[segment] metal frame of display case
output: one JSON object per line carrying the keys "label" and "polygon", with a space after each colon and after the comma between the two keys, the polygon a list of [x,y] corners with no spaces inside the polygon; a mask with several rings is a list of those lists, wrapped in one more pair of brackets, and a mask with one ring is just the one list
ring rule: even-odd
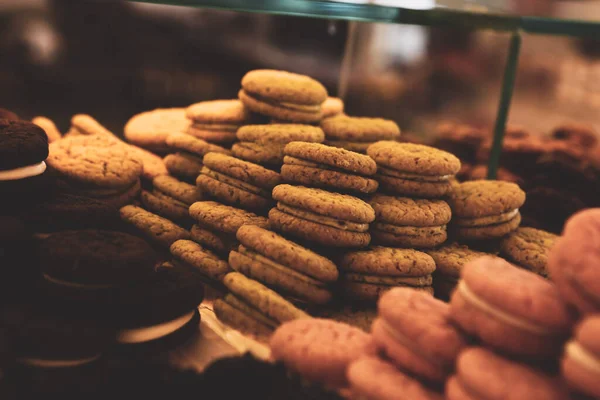
{"label": "metal frame of display case", "polygon": [[[337,1],[313,0],[132,0],[138,2],[206,8],[246,12],[318,18],[324,19],[382,23],[407,24],[472,29],[487,29],[510,33],[511,38],[504,71],[494,129],[494,134],[488,167],[488,179],[496,179],[506,126],[515,80],[523,33],[570,36],[574,37],[587,36],[600,38],[600,22],[550,17],[522,16],[506,10],[495,8],[492,0],[465,1],[452,1],[449,5],[439,4],[428,9],[414,9],[390,5],[392,1],[386,0],[384,5]],[[446,3],[442,0],[435,3]]]}

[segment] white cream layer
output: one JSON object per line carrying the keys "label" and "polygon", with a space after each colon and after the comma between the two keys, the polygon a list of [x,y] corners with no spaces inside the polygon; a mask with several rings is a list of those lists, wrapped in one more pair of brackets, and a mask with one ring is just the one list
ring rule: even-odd
{"label": "white cream layer", "polygon": [[81,359],[71,360],[50,360],[34,358],[20,358],[16,361],[21,364],[26,365],[45,368],[63,368],[74,367],[87,364],[92,362],[100,358],[101,354],[98,354],[91,357]]}
{"label": "white cream layer", "polygon": [[43,161],[39,163],[32,165],[4,171],[0,171],[0,181],[18,180],[40,175],[45,172],[46,168],[46,163]]}
{"label": "white cream layer", "polygon": [[500,309],[489,304],[480,298],[468,288],[465,282],[462,279],[457,286],[457,289],[466,300],[472,305],[478,308],[482,311],[511,326],[539,335],[550,335],[554,333],[552,330],[518,317],[513,316],[505,312]]}
{"label": "white cream layer", "polygon": [[163,337],[176,331],[188,323],[194,317],[195,311],[193,311],[175,319],[158,325],[147,327],[132,329],[121,330],[117,335],[117,342],[125,344],[138,343],[149,341]]}
{"label": "white cream layer", "polygon": [[578,343],[575,341],[569,341],[566,346],[566,354],[571,358],[588,370],[597,374],[600,374],[600,360],[596,356],[591,353]]}

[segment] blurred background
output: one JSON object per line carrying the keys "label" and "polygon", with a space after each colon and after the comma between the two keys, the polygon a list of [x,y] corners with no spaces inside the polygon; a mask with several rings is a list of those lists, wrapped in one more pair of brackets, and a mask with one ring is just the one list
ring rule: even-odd
{"label": "blurred background", "polygon": [[[274,16],[117,1],[19,0],[0,0],[0,106],[13,110],[26,119],[38,114],[52,117],[63,131],[67,129],[70,115],[87,112],[119,134],[128,118],[138,112],[158,107],[184,106],[207,99],[236,97],[242,75],[253,68],[277,68],[311,75],[324,83],[332,95],[344,95],[348,114],[386,117],[396,120],[404,130],[427,138],[440,121],[450,119],[486,128],[493,124],[509,36],[489,31],[465,31],[404,25],[354,23],[354,40],[348,41],[349,23],[317,19]],[[526,35],[524,39],[510,121],[544,133],[562,122],[573,120],[597,126],[600,103],[600,47],[596,40]],[[523,13],[549,14],[600,19],[600,2],[515,1],[512,7]]]}

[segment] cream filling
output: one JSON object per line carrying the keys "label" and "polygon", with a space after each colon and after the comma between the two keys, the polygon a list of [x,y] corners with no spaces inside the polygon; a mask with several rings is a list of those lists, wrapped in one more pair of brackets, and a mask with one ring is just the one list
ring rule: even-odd
{"label": "cream filling", "polygon": [[112,284],[88,284],[78,283],[66,281],[60,279],[54,278],[44,273],[43,278],[47,281],[51,283],[68,287],[78,289],[108,289],[116,287],[118,285]]}
{"label": "cream filling", "polygon": [[458,284],[456,290],[472,305],[478,308],[482,311],[506,323],[511,326],[539,335],[547,335],[555,333],[552,330],[521,318],[515,317],[487,303],[470,290],[465,282],[462,279]]}
{"label": "cream filling", "polygon": [[189,129],[194,130],[219,131],[236,132],[241,125],[231,124],[221,124],[217,123],[213,124],[203,123],[194,123]]}
{"label": "cream filling", "polygon": [[185,325],[193,319],[195,312],[194,310],[184,315],[175,319],[158,325],[147,327],[123,330],[118,333],[116,338],[117,342],[125,344],[145,342],[163,337],[176,331]]}
{"label": "cream filling", "polygon": [[403,179],[420,181],[427,182],[445,182],[449,180],[453,175],[432,176],[425,175],[421,175],[413,173],[396,171],[385,167],[378,166],[378,173],[382,175],[387,176]]}
{"label": "cream filling", "polygon": [[0,181],[18,180],[36,176],[40,175],[45,172],[46,168],[46,163],[43,161],[39,163],[32,165],[4,171],[0,171]]}
{"label": "cream filling", "polygon": [[518,208],[505,213],[493,216],[489,216],[477,218],[456,218],[456,225],[462,227],[478,227],[494,225],[498,225],[509,221],[516,217],[519,212]]}
{"label": "cream filling", "polygon": [[283,212],[296,217],[320,224],[329,226],[343,230],[357,232],[366,232],[369,226],[368,224],[354,223],[355,222],[344,221],[329,217],[303,210],[299,210],[293,207],[288,206],[278,201],[276,208]]}
{"label": "cream filling", "polygon": [[574,341],[569,341],[566,346],[566,354],[578,363],[588,370],[597,374],[600,374],[600,360],[595,356],[578,343]]}
{"label": "cream filling", "polygon": [[102,354],[98,354],[87,358],[72,360],[52,360],[33,358],[20,358],[16,360],[19,364],[32,366],[36,367],[47,368],[57,368],[74,367],[87,364],[92,362],[100,358]]}

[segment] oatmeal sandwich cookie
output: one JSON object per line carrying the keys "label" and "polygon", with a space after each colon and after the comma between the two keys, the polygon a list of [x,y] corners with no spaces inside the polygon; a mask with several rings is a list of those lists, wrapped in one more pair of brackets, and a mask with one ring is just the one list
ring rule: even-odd
{"label": "oatmeal sandwich cookie", "polygon": [[210,284],[217,284],[218,287],[224,276],[231,271],[227,261],[223,260],[213,253],[192,240],[179,240],[170,245],[170,251],[176,263],[181,263],[199,273]]}
{"label": "oatmeal sandwich cookie", "polygon": [[233,269],[263,283],[269,287],[285,296],[311,303],[322,304],[328,302],[332,296],[327,286],[338,279],[338,270],[333,262],[295,243],[285,239],[275,233],[257,226],[246,225],[239,228],[236,236],[240,243],[238,250],[229,253],[229,263]]}
{"label": "oatmeal sandwich cookie", "polygon": [[321,83],[307,76],[283,71],[271,70],[255,70],[247,73],[243,78],[241,83],[242,87],[238,95],[240,99],[248,109],[259,114],[265,115],[279,120],[303,123],[312,123],[320,121],[322,117],[321,105],[327,99],[327,91]]}
{"label": "oatmeal sandwich cookie", "polygon": [[428,248],[437,246],[445,242],[447,238],[446,224],[450,223],[451,211],[449,206],[444,200],[434,199],[413,199],[405,197],[396,197],[380,194],[376,194],[368,201],[375,211],[376,217],[375,221],[370,228],[373,243],[397,247],[420,248]]}
{"label": "oatmeal sandwich cookie", "polygon": [[169,108],[167,109],[157,109],[150,111],[143,112],[132,117],[126,124],[124,128],[124,136],[127,141],[138,146],[160,154],[168,152],[170,148],[166,143],[166,139],[170,134],[177,133],[185,133],[189,127],[191,123],[186,117],[186,110],[183,108]]}
{"label": "oatmeal sandwich cookie", "polygon": [[208,153],[204,158],[204,166],[196,181],[197,185],[206,193],[224,203],[250,210],[259,211],[266,211],[273,203],[271,196],[271,191],[281,180],[279,173],[265,168],[261,166],[226,155],[217,153]]}
{"label": "oatmeal sandwich cookie", "polygon": [[445,196],[451,189],[450,179],[454,177],[461,167],[460,160],[451,154],[428,146],[409,143],[401,143],[390,141],[381,141],[370,145],[366,153],[374,159],[378,167],[377,178],[383,191],[396,194],[430,198],[439,198]]}
{"label": "oatmeal sandwich cookie", "polygon": [[150,241],[167,249],[176,241],[182,239],[190,239],[190,232],[171,221],[156,214],[150,212],[140,207],[132,205],[128,205],[120,208],[120,213],[121,219],[132,227],[135,232],[140,234]]}
{"label": "oatmeal sandwich cookie", "polygon": [[378,118],[352,117],[344,115],[325,119],[321,122],[321,127],[325,133],[327,145],[338,147],[364,154],[369,146],[378,141],[385,140],[396,141],[400,136],[400,130],[396,123],[390,120]]}
{"label": "oatmeal sandwich cookie", "polygon": [[501,255],[508,260],[517,265],[534,272],[544,277],[548,277],[548,269],[547,265],[548,253],[559,236],[542,230],[525,227],[519,227],[502,240],[501,245]]}
{"label": "oatmeal sandwich cookie", "polygon": [[232,147],[232,151],[233,155],[241,159],[272,168],[277,169],[283,164],[284,153],[283,151],[286,144],[296,141],[318,143],[322,143],[325,137],[321,128],[309,125],[295,124],[272,124],[268,125],[247,125],[240,128],[237,132],[237,137],[240,143],[235,143]]}
{"label": "oatmeal sandwich cookie", "polygon": [[370,302],[376,302],[382,294],[395,287],[410,287],[433,295],[432,282],[432,274],[435,270],[435,264],[432,258],[425,253],[411,249],[402,249],[374,246],[367,250],[349,252],[343,255],[337,262],[341,272],[340,287],[349,298]]}
{"label": "oatmeal sandwich cookie", "polygon": [[190,106],[186,109],[186,115],[192,122],[186,133],[210,143],[214,143],[226,145],[233,143],[236,139],[236,132],[238,128],[251,122],[251,115],[250,111],[246,109],[240,100],[233,99],[231,100],[221,100],[205,101],[194,104]]}
{"label": "oatmeal sandwich cookie", "polygon": [[153,192],[142,190],[141,199],[143,206],[150,211],[169,219],[184,226],[191,225],[192,220],[189,215],[189,206],[194,203],[203,199],[202,191],[194,185],[189,184],[167,175],[156,177],[153,181]]}
{"label": "oatmeal sandwich cookie", "polygon": [[320,187],[340,191],[348,191],[362,193],[372,193],[377,190],[378,184],[376,180],[372,179],[377,169],[376,164],[370,157],[343,149],[316,143],[291,142],[284,148],[284,164],[281,169],[281,176],[285,181],[313,187]]}
{"label": "oatmeal sandwich cookie", "polygon": [[284,184],[273,188],[273,199],[278,202],[276,207],[269,212],[269,221],[276,230],[322,246],[343,247],[366,247],[370,242],[369,225],[375,218],[375,214],[371,206],[365,202],[353,196],[330,192],[324,190]]}
{"label": "oatmeal sandwich cookie", "polygon": [[452,224],[458,238],[470,240],[492,239],[502,237],[517,229],[521,221],[519,209],[525,202],[525,193],[516,184],[502,181],[478,180],[461,183],[455,186],[448,199],[453,213],[453,219]]}

